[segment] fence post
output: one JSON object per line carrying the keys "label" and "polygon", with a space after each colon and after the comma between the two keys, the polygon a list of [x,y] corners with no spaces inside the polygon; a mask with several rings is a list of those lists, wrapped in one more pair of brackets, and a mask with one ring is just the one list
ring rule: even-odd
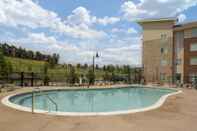
{"label": "fence post", "polygon": [[23,87],[24,83],[24,72],[21,72],[21,87]]}
{"label": "fence post", "polygon": [[34,74],[35,73],[31,72],[31,85],[33,88],[34,84]]}
{"label": "fence post", "polygon": [[35,106],[34,108],[35,104],[35,98],[34,91],[32,91],[32,113],[34,113],[34,110]]}

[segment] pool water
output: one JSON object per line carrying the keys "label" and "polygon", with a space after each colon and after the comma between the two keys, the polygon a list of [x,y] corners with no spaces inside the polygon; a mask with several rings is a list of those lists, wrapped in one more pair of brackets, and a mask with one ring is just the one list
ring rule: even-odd
{"label": "pool water", "polygon": [[[35,109],[39,109],[47,111],[56,111],[56,108],[53,102],[52,102],[47,98],[49,97],[57,104],[58,108],[58,112],[105,112],[122,111],[134,109],[138,109],[148,107],[154,104],[163,96],[170,93],[176,92],[177,91],[171,89],[143,88],[139,88],[132,87],[128,88],[108,89],[91,89],[85,90],[87,89],[71,90],[58,90],[39,92],[35,93]],[[11,97],[10,100],[12,103],[31,108],[32,104],[32,95],[31,93],[27,93],[25,94],[19,95]]]}

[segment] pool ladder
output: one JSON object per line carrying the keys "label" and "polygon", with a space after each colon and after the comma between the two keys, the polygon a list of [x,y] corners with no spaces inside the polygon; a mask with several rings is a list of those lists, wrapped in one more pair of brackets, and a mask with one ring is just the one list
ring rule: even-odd
{"label": "pool ladder", "polygon": [[[43,92],[38,88],[35,89],[38,91],[32,91],[32,113],[34,113],[35,101],[35,92],[40,91],[38,92]],[[47,98],[51,103],[55,105],[55,109],[57,113],[58,110],[58,105],[51,97],[46,94],[44,94],[45,98]]]}
{"label": "pool ladder", "polygon": [[50,101],[51,101],[51,103],[55,105],[55,109],[57,113],[58,110],[58,106],[56,102],[50,97],[46,94],[45,93],[46,98]]}

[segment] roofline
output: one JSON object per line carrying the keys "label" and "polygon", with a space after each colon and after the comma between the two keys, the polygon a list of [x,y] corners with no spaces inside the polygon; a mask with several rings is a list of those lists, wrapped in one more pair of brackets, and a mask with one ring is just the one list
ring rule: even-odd
{"label": "roofline", "polygon": [[195,21],[191,22],[182,24],[175,25],[174,27],[174,31],[179,31],[192,28],[197,27],[197,21]]}
{"label": "roofline", "polygon": [[164,22],[169,21],[176,22],[177,20],[177,18],[173,17],[171,18],[166,18],[152,19],[146,19],[135,21],[140,24],[146,23],[157,22]]}

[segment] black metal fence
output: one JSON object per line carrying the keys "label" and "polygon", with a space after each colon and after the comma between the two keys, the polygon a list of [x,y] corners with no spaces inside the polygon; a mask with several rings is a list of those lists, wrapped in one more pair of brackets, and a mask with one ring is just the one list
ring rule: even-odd
{"label": "black metal fence", "polygon": [[42,85],[43,77],[41,74],[37,73],[29,72],[31,73],[19,72],[15,72],[2,76],[0,76],[0,84],[13,84],[17,86],[27,86]]}
{"label": "black metal fence", "polygon": [[[87,78],[81,78],[81,76],[79,76],[79,77],[75,83],[70,84],[68,80],[69,76],[62,72],[63,73],[49,73],[45,74],[43,73],[25,72],[13,72],[6,75],[0,76],[0,85],[11,84],[15,86],[22,86],[20,87],[27,86],[43,86],[62,85],[64,86],[69,85],[73,85],[73,84],[77,85],[84,84],[88,84],[88,82]],[[116,79],[105,80],[101,79],[96,79],[96,82],[101,83],[99,84],[106,83],[112,83],[119,82],[126,83],[128,82],[128,78],[127,75],[125,75],[120,78]],[[138,75],[132,75],[132,78],[131,78],[133,82],[131,83],[139,83],[141,79],[142,78]],[[79,80],[82,79],[84,80]]]}

